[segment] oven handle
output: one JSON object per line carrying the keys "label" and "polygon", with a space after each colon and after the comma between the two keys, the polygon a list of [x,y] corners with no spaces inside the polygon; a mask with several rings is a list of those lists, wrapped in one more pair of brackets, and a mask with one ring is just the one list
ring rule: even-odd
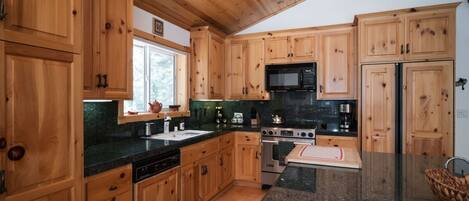
{"label": "oven handle", "polygon": [[313,142],[309,143],[303,142],[294,142],[295,145],[313,145]]}
{"label": "oven handle", "polygon": [[278,144],[279,142],[278,141],[268,140],[262,140],[262,143],[267,143]]}

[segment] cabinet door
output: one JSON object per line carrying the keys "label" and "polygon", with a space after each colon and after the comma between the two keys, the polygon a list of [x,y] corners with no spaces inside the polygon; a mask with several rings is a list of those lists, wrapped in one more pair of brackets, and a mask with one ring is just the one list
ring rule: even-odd
{"label": "cabinet door", "polygon": [[288,46],[288,41],[289,41],[288,37],[274,37],[265,40],[265,63],[267,64],[282,63],[288,63],[290,60],[289,53],[290,55],[290,49]]}
{"label": "cabinet door", "polygon": [[453,61],[443,61],[441,62],[432,62],[410,63],[404,64],[403,73],[404,90],[403,95],[404,134],[405,148],[404,153],[408,153],[428,155],[453,156],[453,127],[454,123],[453,118],[453,106],[454,102],[453,95],[453,87],[454,83],[453,72]]}
{"label": "cabinet door", "polygon": [[168,201],[178,201],[180,192],[179,191],[179,168],[174,168],[158,175],[152,177],[144,180],[136,184],[135,190],[137,201],[157,201],[161,200]]}
{"label": "cabinet door", "polygon": [[360,19],[359,24],[359,36],[360,44],[359,42],[360,62],[388,61],[389,62],[403,60],[404,54],[404,47],[405,27],[403,18],[399,17],[374,17],[367,19]]}
{"label": "cabinet door", "polygon": [[218,154],[215,153],[199,161],[198,166],[198,185],[199,197],[202,201],[206,201],[211,199],[215,195],[218,193],[218,180],[220,173],[220,169],[218,157]]}
{"label": "cabinet door", "polygon": [[30,0],[26,1],[10,0],[3,0],[6,16],[0,23],[0,39],[14,42],[69,52],[79,53],[81,49],[80,38],[81,34],[82,4],[81,0]]}
{"label": "cabinet door", "polygon": [[350,137],[330,136],[322,136],[322,135],[316,137],[316,144],[320,146],[327,146],[352,148],[357,149],[358,147],[357,138],[355,137]]}
{"label": "cabinet door", "polygon": [[234,99],[241,99],[244,97],[245,81],[244,75],[245,65],[245,49],[244,42],[236,41],[238,42],[232,42],[230,46],[230,54],[229,52],[230,59],[230,63],[226,77],[227,81],[227,90],[229,93],[229,98]]}
{"label": "cabinet door", "polygon": [[354,27],[346,30],[329,32],[321,35],[320,44],[321,55],[320,62],[318,65],[318,85],[319,93],[317,93],[319,99],[353,99],[354,97],[356,74],[355,62],[353,54],[354,44]]}
{"label": "cabinet door", "polygon": [[[59,51],[6,42],[0,42],[0,74],[1,78],[0,91],[2,98],[0,110],[0,136],[6,140],[6,147],[0,152],[1,156],[0,169],[5,171],[5,181],[7,192],[0,195],[0,200],[32,200],[36,199],[73,200],[78,201],[82,199],[83,166],[82,129],[83,122],[82,111],[81,60],[79,56]],[[8,153],[12,154],[9,158]]]}
{"label": "cabinet door", "polygon": [[196,99],[206,99],[209,97],[208,86],[208,60],[209,56],[208,47],[209,42],[208,33],[209,32],[200,31],[196,32],[191,32],[191,45],[192,51],[191,60],[192,58],[191,67],[191,98]]}
{"label": "cabinet door", "polygon": [[245,76],[246,80],[246,99],[262,100],[267,98],[265,88],[265,78],[264,73],[265,75],[264,54],[264,40],[248,40],[246,50],[247,51],[246,55],[246,63],[247,63],[245,72],[246,72]]}
{"label": "cabinet door", "polygon": [[298,35],[292,36],[290,37],[291,55],[291,61],[295,63],[306,62],[311,62],[317,59],[318,52],[317,51],[317,36],[312,34],[307,34],[309,35]]}
{"label": "cabinet door", "polygon": [[407,34],[406,38],[407,42],[406,57],[407,60],[424,59],[450,59],[454,58],[455,40],[455,10],[437,10],[435,11],[424,12],[408,15],[406,18],[406,26]]}
{"label": "cabinet door", "polygon": [[395,130],[394,126],[395,122],[395,107],[396,103],[395,94],[395,66],[392,64],[380,64],[376,65],[364,65],[362,69],[362,113],[363,143],[363,150],[371,152],[379,152],[394,153],[395,149]]}
{"label": "cabinet door", "polygon": [[99,23],[95,23],[95,19],[99,13],[99,1],[87,0],[83,0],[83,42],[83,50],[82,54],[83,58],[83,93],[84,99],[100,99],[100,88],[97,87],[99,83],[99,79],[97,75],[100,74],[99,61],[99,37],[101,34],[99,31]]}
{"label": "cabinet door", "polygon": [[252,181],[250,182],[260,183],[260,145],[254,145],[238,144],[236,150],[236,173],[235,177],[237,180]]}
{"label": "cabinet door", "polygon": [[196,170],[194,164],[190,164],[185,166],[181,168],[181,193],[181,200],[184,201],[196,201],[197,199],[196,178]]}
{"label": "cabinet door", "polygon": [[221,156],[220,161],[221,170],[220,185],[220,190],[223,189],[233,182],[234,178],[235,171],[234,165],[235,160],[234,147],[228,147],[221,151],[220,156]]}
{"label": "cabinet door", "polygon": [[99,16],[99,20],[95,19],[97,23],[99,23],[97,30],[101,33],[99,39],[100,48],[99,52],[100,56],[99,60],[100,64],[100,71],[103,75],[103,81],[106,85],[103,89],[103,98],[112,99],[132,99],[132,86],[133,82],[132,73],[133,24],[133,0],[99,0]]}
{"label": "cabinet door", "polygon": [[222,99],[224,96],[224,54],[224,43],[223,39],[211,34],[209,45],[209,72],[210,98],[215,99]]}

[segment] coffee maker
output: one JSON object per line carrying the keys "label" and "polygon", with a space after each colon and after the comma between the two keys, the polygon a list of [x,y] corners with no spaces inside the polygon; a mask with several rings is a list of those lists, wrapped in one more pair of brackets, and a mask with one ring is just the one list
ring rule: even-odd
{"label": "coffee maker", "polygon": [[353,121],[353,115],[352,108],[351,104],[345,104],[345,103],[339,105],[340,122],[339,127],[341,129],[351,129]]}
{"label": "coffee maker", "polygon": [[224,117],[223,108],[222,106],[216,106],[215,109],[215,122],[218,124],[222,124],[220,123],[226,124],[227,122],[226,118]]}

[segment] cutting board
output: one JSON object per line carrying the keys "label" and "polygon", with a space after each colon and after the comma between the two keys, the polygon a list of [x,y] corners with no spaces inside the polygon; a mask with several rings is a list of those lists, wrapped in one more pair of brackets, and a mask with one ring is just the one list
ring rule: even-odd
{"label": "cutting board", "polygon": [[338,147],[331,147],[312,145],[297,145],[289,154],[286,158],[287,163],[289,162],[309,164],[329,166],[350,168],[354,168],[358,169],[361,168],[361,161],[360,156],[356,148]]}

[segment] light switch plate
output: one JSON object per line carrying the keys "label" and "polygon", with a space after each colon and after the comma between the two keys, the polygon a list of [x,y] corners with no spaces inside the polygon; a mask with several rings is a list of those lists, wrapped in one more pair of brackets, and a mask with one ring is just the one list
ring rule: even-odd
{"label": "light switch plate", "polygon": [[461,119],[467,119],[469,116],[469,111],[465,109],[457,109],[456,116],[456,118]]}

